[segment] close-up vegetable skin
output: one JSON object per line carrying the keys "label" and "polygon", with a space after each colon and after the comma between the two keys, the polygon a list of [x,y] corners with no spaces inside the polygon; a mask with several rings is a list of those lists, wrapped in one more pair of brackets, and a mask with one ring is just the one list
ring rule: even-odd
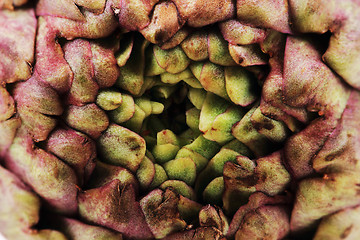
{"label": "close-up vegetable skin", "polygon": [[0,0],[0,239],[69,240],[101,239],[128,240],[162,239],[166,240],[209,239],[321,240],[360,239],[360,126],[360,2],[356,0],[213,0],[209,1],[199,0]]}

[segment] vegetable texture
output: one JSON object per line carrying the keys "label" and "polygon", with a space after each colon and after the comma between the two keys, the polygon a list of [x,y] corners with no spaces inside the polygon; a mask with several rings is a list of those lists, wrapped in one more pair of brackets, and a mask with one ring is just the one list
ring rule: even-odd
{"label": "vegetable texture", "polygon": [[8,239],[120,239],[237,239],[360,239],[359,209],[360,205],[360,138],[360,3],[356,0],[280,0],[272,1],[236,0],[175,0],[171,1],[145,0],[102,0],[98,1],[64,0],[12,1],[0,0],[0,199],[0,233]]}

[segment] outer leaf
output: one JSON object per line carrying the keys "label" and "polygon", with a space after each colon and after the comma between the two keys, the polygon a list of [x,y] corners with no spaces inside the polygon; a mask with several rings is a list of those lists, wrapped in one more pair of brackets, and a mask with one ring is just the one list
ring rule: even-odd
{"label": "outer leaf", "polygon": [[5,166],[19,177],[35,191],[46,201],[46,205],[56,211],[67,214],[74,214],[77,210],[77,205],[76,198],[78,189],[77,188],[77,179],[74,171],[67,165],[59,159],[41,149],[35,148],[31,139],[27,134],[25,129],[23,128],[18,130],[17,135],[5,159]]}
{"label": "outer leaf", "polygon": [[153,238],[152,234],[145,221],[145,217],[142,212],[139,204],[135,198],[135,193],[132,185],[127,185],[121,189],[119,186],[119,180],[113,180],[104,186],[86,191],[79,194],[78,198],[79,204],[79,213],[81,217],[87,221],[113,229],[122,233],[125,237],[135,239],[149,239]]}
{"label": "outer leaf", "polygon": [[271,28],[284,33],[291,33],[289,22],[289,17],[288,2],[285,0],[275,0],[277,1],[269,0],[262,1],[246,0],[238,0],[236,5],[237,13],[237,17],[241,22],[245,23],[250,24],[256,27],[267,28]]}
{"label": "outer leaf", "polygon": [[234,15],[234,7],[233,3],[229,0],[224,0],[226,1],[220,0],[211,1],[195,0],[196,1],[190,0],[173,0],[176,6],[182,19],[186,20],[188,25],[192,27],[200,27],[230,18]]}
{"label": "outer leaf", "polygon": [[[2,10],[0,12],[0,23],[1,21],[0,30],[1,33],[0,38],[0,56],[1,60],[0,65],[0,84],[9,83],[30,78],[32,70],[31,64],[32,64],[34,60],[35,38],[36,26],[37,22],[33,9],[24,10],[26,9],[14,11]],[[0,10],[2,4],[0,1]]]}
{"label": "outer leaf", "polygon": [[175,193],[168,189],[164,191],[159,190],[155,190],[151,192],[140,201],[140,205],[145,215],[145,219],[149,226],[156,239],[162,238],[173,232],[177,231],[182,230],[186,227],[186,223],[184,220],[180,219],[180,215],[177,206],[179,201],[179,197]]}

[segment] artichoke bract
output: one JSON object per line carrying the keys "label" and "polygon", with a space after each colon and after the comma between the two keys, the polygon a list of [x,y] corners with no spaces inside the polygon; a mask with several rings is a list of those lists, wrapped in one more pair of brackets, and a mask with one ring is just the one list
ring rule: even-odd
{"label": "artichoke bract", "polygon": [[55,240],[110,239],[165,239],[169,240],[206,239],[267,239],[360,239],[360,58],[360,2],[356,0],[286,0],[270,1],[236,0],[172,0],[107,0],[93,1],[71,0],[0,0],[0,209],[0,235],[8,239],[51,239]]}

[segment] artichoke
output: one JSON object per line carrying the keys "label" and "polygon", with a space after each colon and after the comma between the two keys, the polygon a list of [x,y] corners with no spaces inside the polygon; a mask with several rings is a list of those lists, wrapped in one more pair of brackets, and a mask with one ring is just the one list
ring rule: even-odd
{"label": "artichoke", "polygon": [[285,0],[281,1],[227,0],[175,0],[171,1],[147,0],[58,0],[18,1],[0,0],[0,193],[0,233],[7,239],[50,239],[54,240],[111,239],[163,239],[167,240],[196,239],[267,239],[360,239],[360,127],[360,3],[356,0]]}

